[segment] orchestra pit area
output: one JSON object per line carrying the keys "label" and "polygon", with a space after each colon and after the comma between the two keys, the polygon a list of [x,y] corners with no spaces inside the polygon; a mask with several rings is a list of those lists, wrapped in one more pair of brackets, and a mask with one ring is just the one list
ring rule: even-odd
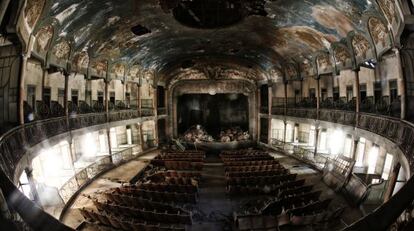
{"label": "orchestra pit area", "polygon": [[78,230],[100,230],[104,231],[119,230],[169,230],[174,231],[195,230],[324,230],[328,227],[338,229],[345,228],[345,224],[362,216],[361,212],[350,204],[341,195],[334,192],[321,181],[322,174],[293,158],[274,151],[252,148],[238,150],[213,152],[190,150],[183,151],[171,150],[162,150],[140,158],[146,165],[126,183],[112,178],[112,187],[80,195],[74,205],[64,221],[78,220]]}

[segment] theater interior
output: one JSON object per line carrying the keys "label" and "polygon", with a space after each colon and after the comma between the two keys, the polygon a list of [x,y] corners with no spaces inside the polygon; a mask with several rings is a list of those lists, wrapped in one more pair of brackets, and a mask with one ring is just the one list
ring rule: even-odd
{"label": "theater interior", "polygon": [[414,0],[70,0],[1,0],[0,5],[0,230],[11,231],[129,231],[280,231],[332,231],[377,230],[408,231],[414,229]]}

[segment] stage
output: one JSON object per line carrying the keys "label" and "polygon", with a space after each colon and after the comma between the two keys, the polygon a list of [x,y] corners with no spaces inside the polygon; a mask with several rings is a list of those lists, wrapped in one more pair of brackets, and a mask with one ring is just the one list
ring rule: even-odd
{"label": "stage", "polygon": [[186,142],[184,143],[187,147],[196,149],[197,150],[213,151],[230,150],[234,150],[253,147],[256,143],[253,141],[250,140],[246,141],[242,141],[222,142]]}

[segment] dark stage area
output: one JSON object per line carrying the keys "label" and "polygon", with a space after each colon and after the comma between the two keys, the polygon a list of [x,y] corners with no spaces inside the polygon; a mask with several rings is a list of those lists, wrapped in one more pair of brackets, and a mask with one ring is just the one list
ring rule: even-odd
{"label": "dark stage area", "polygon": [[238,126],[244,131],[249,131],[248,97],[242,94],[218,94],[214,95],[204,94],[184,94],[178,98],[177,112],[178,114],[177,120],[179,134],[183,134],[188,129],[192,126],[198,124],[203,126],[210,135],[217,137],[222,130]]}

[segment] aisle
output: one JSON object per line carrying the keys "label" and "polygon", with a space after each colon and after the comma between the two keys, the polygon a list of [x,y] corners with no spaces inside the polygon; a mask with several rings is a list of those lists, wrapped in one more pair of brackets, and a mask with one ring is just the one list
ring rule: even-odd
{"label": "aisle", "polygon": [[209,154],[207,156],[202,173],[202,181],[199,190],[199,202],[197,203],[199,215],[195,217],[194,222],[190,230],[194,231],[230,230],[229,222],[231,219],[233,209],[232,204],[225,191],[226,184],[224,174],[224,168],[217,154]]}

